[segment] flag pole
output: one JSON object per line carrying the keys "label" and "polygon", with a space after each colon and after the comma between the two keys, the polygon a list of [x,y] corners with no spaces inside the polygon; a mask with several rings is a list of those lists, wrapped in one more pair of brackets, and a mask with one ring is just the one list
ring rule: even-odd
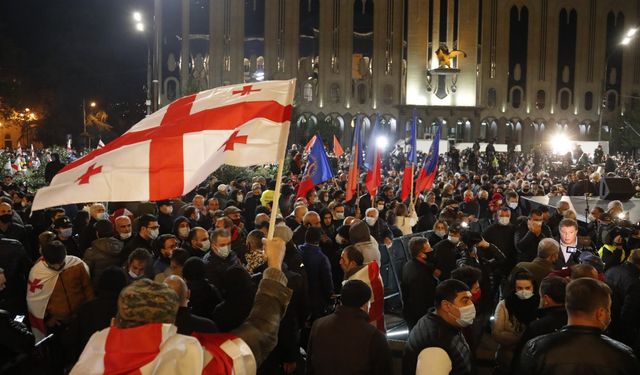
{"label": "flag pole", "polygon": [[[410,202],[414,201],[413,200],[414,194],[414,174],[415,164],[413,163],[411,163],[411,183]],[[411,204],[409,208],[409,214],[411,211],[411,207],[414,207],[415,210],[415,202],[412,206]]]}
{"label": "flag pole", "polygon": [[267,239],[272,240],[273,238],[276,224],[276,220],[279,208],[279,201],[281,190],[282,180],[285,160],[286,148],[288,136],[288,132],[290,124],[286,126],[282,126],[280,136],[280,145],[278,167],[276,177],[276,182],[269,224]]}

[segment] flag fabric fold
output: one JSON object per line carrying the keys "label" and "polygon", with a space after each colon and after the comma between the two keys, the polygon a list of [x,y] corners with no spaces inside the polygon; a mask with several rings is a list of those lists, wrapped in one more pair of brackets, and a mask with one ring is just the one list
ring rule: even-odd
{"label": "flag fabric fold", "polygon": [[378,114],[367,145],[365,166],[367,169],[367,173],[365,183],[367,190],[371,197],[372,202],[374,200],[381,182],[381,149],[377,145],[377,140],[379,133],[380,119]]}
{"label": "flag fabric fold", "polygon": [[73,203],[103,201],[155,201],[185,195],[223,164],[244,167],[261,164],[276,163],[284,153],[289,129],[295,85],[295,80],[281,81],[268,81],[249,84],[220,87],[183,97],[145,118],[112,142],[67,165],[53,179],[50,186],[39,189],[33,203],[33,210]]}
{"label": "flag fabric fold", "polygon": [[305,197],[306,193],[314,188],[314,186],[318,185],[332,178],[333,174],[328,158],[324,149],[324,145],[320,136],[320,135],[315,136],[316,140],[311,148],[303,176],[298,187],[297,197]]}
{"label": "flag fabric fold", "polygon": [[305,146],[304,151],[305,153],[309,153],[316,140],[316,135],[314,135],[308,142]]}
{"label": "flag fabric fold", "polygon": [[356,193],[358,188],[360,168],[361,168],[363,163],[362,156],[361,127],[361,117],[356,115],[351,155],[351,160],[348,175],[345,194],[345,201],[350,201]]}
{"label": "flag fabric fold", "polygon": [[416,111],[414,108],[413,112],[412,123],[411,125],[409,145],[410,149],[407,156],[401,189],[401,200],[404,201],[409,198],[413,184],[413,168],[417,162],[417,153],[416,146],[417,148],[416,134],[417,120]]}
{"label": "flag fabric fold", "polygon": [[336,136],[335,134],[333,137],[333,152],[335,156],[339,158],[340,156],[344,155],[344,151],[339,141]]}
{"label": "flag fabric fold", "polygon": [[440,124],[437,129],[428,154],[420,171],[416,182],[415,191],[420,192],[426,189],[431,189],[437,174],[439,157],[439,147],[442,124]]}

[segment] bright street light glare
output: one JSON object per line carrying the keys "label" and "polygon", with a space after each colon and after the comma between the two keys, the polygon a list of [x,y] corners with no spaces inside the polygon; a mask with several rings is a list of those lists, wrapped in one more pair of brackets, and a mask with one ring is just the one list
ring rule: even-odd
{"label": "bright street light glare", "polygon": [[553,153],[559,155],[563,155],[571,150],[571,140],[567,136],[567,135],[562,133],[558,133],[552,137],[550,142],[552,147]]}
{"label": "bright street light glare", "polygon": [[90,105],[92,108],[96,107],[96,102],[91,102]]}
{"label": "bright street light glare", "polygon": [[634,36],[638,32],[638,28],[634,28],[636,27],[629,29],[626,35],[627,38],[630,38]]}
{"label": "bright street light glare", "polygon": [[143,23],[137,23],[136,26],[136,30],[138,31],[143,32],[145,28]]}
{"label": "bright street light glare", "polygon": [[628,45],[630,43],[631,39],[630,37],[625,37],[621,42],[622,45]]}
{"label": "bright street light glare", "polygon": [[376,146],[382,150],[386,149],[386,146],[387,148],[389,142],[388,141],[387,137],[383,136],[378,136],[376,139]]}
{"label": "bright street light glare", "polygon": [[140,12],[136,11],[137,12],[133,12],[133,20],[138,23],[142,21],[142,14]]}

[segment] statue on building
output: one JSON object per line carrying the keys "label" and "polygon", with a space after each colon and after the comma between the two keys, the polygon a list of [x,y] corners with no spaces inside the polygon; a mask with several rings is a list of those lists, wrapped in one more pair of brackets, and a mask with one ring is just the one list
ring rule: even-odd
{"label": "statue on building", "polygon": [[442,44],[435,52],[439,62],[439,69],[452,69],[451,60],[456,57],[461,55],[464,57],[468,57],[465,51],[455,49],[450,52],[446,45]]}

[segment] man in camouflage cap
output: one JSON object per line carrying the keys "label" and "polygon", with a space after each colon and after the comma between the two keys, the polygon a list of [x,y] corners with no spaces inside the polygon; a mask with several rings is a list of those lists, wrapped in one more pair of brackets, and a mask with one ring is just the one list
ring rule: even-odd
{"label": "man in camouflage cap", "polygon": [[164,284],[155,283],[148,279],[142,279],[132,283],[121,291],[118,301],[118,309],[115,320],[117,328],[131,328],[150,323],[167,323],[174,324],[179,306],[179,298],[175,292]]}

